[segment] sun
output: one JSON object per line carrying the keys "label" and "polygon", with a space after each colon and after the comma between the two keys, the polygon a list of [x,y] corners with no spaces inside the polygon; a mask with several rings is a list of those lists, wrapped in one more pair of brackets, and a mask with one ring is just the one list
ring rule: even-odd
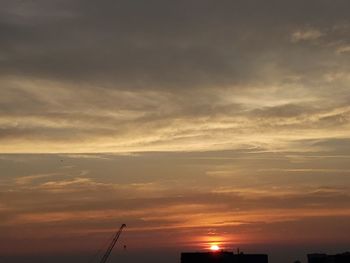
{"label": "sun", "polygon": [[218,245],[217,245],[214,244],[210,246],[210,250],[213,251],[218,251],[220,249]]}

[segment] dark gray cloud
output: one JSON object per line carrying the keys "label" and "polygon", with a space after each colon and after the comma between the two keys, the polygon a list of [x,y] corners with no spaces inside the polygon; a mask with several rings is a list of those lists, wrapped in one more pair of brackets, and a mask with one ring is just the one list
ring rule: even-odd
{"label": "dark gray cloud", "polygon": [[[308,139],[313,129],[331,130],[332,136],[348,137],[339,130],[345,130],[349,123],[348,110],[349,35],[350,23],[347,12],[350,4],[346,1],[256,1],[151,1],[135,3],[128,1],[72,1],[2,1],[0,24],[0,82],[1,88],[0,107],[1,139],[4,144],[4,152],[17,152],[30,151],[31,143],[43,141],[50,143],[66,141],[65,145],[47,147],[49,151],[68,151],[67,144],[78,151],[126,151],[162,150],[171,147],[175,150],[183,149],[189,143],[198,148],[198,141],[207,142],[205,147],[238,148],[250,143],[253,147],[265,147],[266,139],[257,139],[261,133],[269,136],[274,128],[283,135],[278,144],[291,139],[290,129],[301,139]],[[106,141],[106,145],[97,147],[101,140]],[[89,141],[88,145],[81,147],[83,141]],[[47,150],[38,147],[39,152]]]}
{"label": "dark gray cloud", "polygon": [[348,15],[346,11],[349,7],[348,1],[271,1],[262,3],[261,1],[192,1],[155,1],[136,3],[128,1],[103,1],[98,4],[92,1],[54,1],[49,3],[42,1],[26,3],[18,1],[5,1],[1,20],[2,58],[1,69],[2,75],[17,75],[38,78],[55,79],[61,81],[93,81],[118,88],[133,87],[159,88],[172,87],[179,89],[184,87],[224,85],[263,80],[262,67],[274,64],[281,66],[293,73],[302,73],[306,70],[312,72],[332,66],[317,62],[322,54],[328,61],[333,58],[322,46],[290,43],[290,36],[294,30],[305,30],[309,27],[327,29],[328,42],[347,42],[346,35],[340,33],[334,27],[348,24]]}

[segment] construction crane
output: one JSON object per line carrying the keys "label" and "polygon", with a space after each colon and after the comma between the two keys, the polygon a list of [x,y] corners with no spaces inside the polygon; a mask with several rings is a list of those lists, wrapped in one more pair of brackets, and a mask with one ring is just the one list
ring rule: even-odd
{"label": "construction crane", "polygon": [[126,225],[127,224],[122,224],[120,228],[116,234],[115,235],[112,241],[104,255],[101,260],[100,263],[106,263],[108,259],[109,255],[110,257],[111,252],[115,245],[124,227],[125,229]]}

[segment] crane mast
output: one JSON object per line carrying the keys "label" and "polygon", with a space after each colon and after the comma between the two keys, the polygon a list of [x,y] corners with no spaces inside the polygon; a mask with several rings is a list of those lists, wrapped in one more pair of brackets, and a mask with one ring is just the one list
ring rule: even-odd
{"label": "crane mast", "polygon": [[118,231],[115,235],[107,250],[101,260],[100,263],[106,263],[108,259],[109,255],[110,257],[111,252],[115,245],[124,227],[125,229],[126,225],[127,224],[122,224],[119,230]]}

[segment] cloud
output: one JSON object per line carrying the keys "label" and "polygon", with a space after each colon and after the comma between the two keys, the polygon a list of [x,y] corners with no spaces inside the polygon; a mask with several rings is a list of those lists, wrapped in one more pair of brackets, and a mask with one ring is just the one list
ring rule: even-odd
{"label": "cloud", "polygon": [[39,179],[43,179],[51,177],[56,175],[58,174],[53,173],[51,174],[40,174],[25,176],[21,177],[17,177],[15,180],[17,185],[28,185],[34,183],[32,182]]}
{"label": "cloud", "polygon": [[[345,156],[346,141],[312,141],[300,141],[302,152],[276,152],[258,148],[248,148],[244,150],[139,153],[135,155],[101,154],[101,159],[95,153],[92,158],[72,154],[7,155],[0,159],[0,164],[3,169],[2,179],[10,178],[5,185],[0,183],[0,224],[2,248],[11,251],[18,240],[31,239],[31,251],[68,251],[68,246],[75,249],[78,243],[81,250],[88,251],[115,231],[117,222],[128,224],[127,234],[128,246],[136,250],[154,247],[205,247],[214,234],[207,234],[211,229],[229,248],[232,243],[247,244],[255,243],[286,244],[292,240],[280,236],[285,228],[293,234],[293,240],[302,240],[313,244],[319,240],[319,227],[328,227],[323,236],[332,236],[340,242],[347,242],[342,230],[347,227],[349,215],[349,181],[346,176],[349,169],[349,156]],[[307,229],[309,239],[305,239],[300,230],[311,225],[319,226]],[[18,254],[28,251],[28,246],[16,246]],[[334,220],[342,220],[335,228]],[[55,246],[57,240],[66,245]],[[27,162],[12,162],[19,158]],[[225,177],[215,172],[225,171]],[[92,241],[81,244],[80,239]],[[339,144],[344,146],[345,153],[339,148]],[[142,242],[149,240],[146,247]]]}
{"label": "cloud", "polygon": [[[261,226],[269,224],[303,220],[314,217],[330,217],[349,216],[347,189],[316,189],[312,191],[291,191],[287,193],[281,189],[281,192],[261,191],[250,191],[246,189],[237,189],[233,192],[219,191],[214,193],[198,192],[182,192],[182,196],[171,196],[147,197],[148,193],[144,191],[143,195],[134,199],[122,197],[120,189],[108,190],[108,195],[90,195],[97,189],[89,183],[82,196],[86,196],[85,202],[77,202],[78,194],[70,191],[45,193],[45,200],[43,204],[39,188],[32,191],[39,191],[39,195],[34,195],[31,191],[24,194],[32,196],[31,203],[38,203],[29,209],[24,207],[24,199],[17,200],[17,206],[15,210],[6,211],[8,219],[2,220],[2,225],[11,229],[12,225],[18,228],[29,226],[34,229],[39,225],[43,229],[50,227],[65,229],[60,236],[72,236],[96,232],[104,232],[106,227],[118,221],[131,221],[130,230],[138,232],[154,230],[161,231],[204,228],[212,228],[223,229],[231,227],[239,227],[246,224]],[[83,184],[87,181],[74,180],[68,183],[64,181],[59,186],[64,186],[71,189],[75,189],[75,183]],[[42,233],[47,236],[56,235],[53,229]],[[103,184],[99,184],[98,188],[106,190]],[[73,230],[77,224],[81,224],[79,229]],[[60,203],[55,202],[56,198],[61,199]],[[267,216],[266,208],[270,211]],[[336,204],[330,208],[330,204]],[[42,207],[37,206],[40,202]],[[134,187],[133,191],[137,191]]]}
{"label": "cloud", "polygon": [[350,23],[349,16],[350,2],[345,0],[298,0],[294,1],[228,0],[219,1],[203,0],[170,1],[166,0],[133,1],[125,0],[95,2],[90,0],[30,1],[2,0],[0,14],[0,171],[0,233],[1,253],[18,254],[57,251],[63,255],[69,250],[91,251],[115,229],[118,222],[128,224],[130,247],[137,249],[187,247],[204,249],[210,240],[220,237],[222,242],[231,250],[233,244],[289,244],[300,240],[306,244],[317,244],[326,239],[343,244],[349,244],[349,171],[350,108],[348,51]]}
{"label": "cloud", "polygon": [[[258,1],[224,1],[220,5],[209,1],[192,1],[172,3],[161,1],[137,5],[124,1],[111,2],[105,1],[96,7],[94,2],[71,1],[23,3],[15,1],[4,1],[0,22],[2,43],[0,51],[1,67],[0,129],[1,153],[64,153],[162,151],[169,150],[182,151],[187,149],[196,150],[241,148],[246,146],[278,148],[282,145],[293,146],[290,140],[319,139],[326,136],[347,137],[348,118],[346,111],[329,116],[349,103],[348,80],[349,62],[336,51],[348,44],[348,2],[339,0],[335,3],[292,1],[262,3]],[[290,42],[290,31],[296,44]],[[310,42],[317,40],[318,44],[310,46]]]}
{"label": "cloud", "polygon": [[341,46],[337,48],[336,52],[339,54],[350,52],[350,45],[343,45],[345,46]]}
{"label": "cloud", "polygon": [[323,36],[323,33],[320,31],[319,30],[310,28],[311,29],[299,30],[293,32],[291,38],[293,42],[308,41],[316,40]]}
{"label": "cloud", "polygon": [[[82,86],[87,83],[112,87],[113,89],[124,88],[137,89],[141,88],[174,89],[209,86],[228,85],[244,82],[250,82],[269,61],[268,55],[273,49],[280,57],[289,47],[283,47],[285,30],[301,24],[309,23],[321,26],[325,24],[336,25],[348,18],[345,11],[349,4],[341,0],[334,4],[313,1],[306,4],[300,1],[277,3],[273,1],[271,10],[258,1],[225,1],[219,5],[208,1],[201,1],[200,8],[197,1],[172,3],[157,1],[147,4],[132,4],[122,0],[115,3],[104,1],[97,9],[93,1],[75,2],[66,1],[48,4],[43,1],[30,4],[15,2],[9,2],[5,5],[1,21],[4,29],[2,39],[7,39],[3,44],[3,75],[22,75],[30,78],[51,79],[62,81],[82,81]],[[313,38],[318,35],[317,30],[299,31],[299,38]],[[327,16],[323,22],[318,18]],[[276,47],[284,49],[279,53]],[[253,45],[258,40],[259,46]]]}

